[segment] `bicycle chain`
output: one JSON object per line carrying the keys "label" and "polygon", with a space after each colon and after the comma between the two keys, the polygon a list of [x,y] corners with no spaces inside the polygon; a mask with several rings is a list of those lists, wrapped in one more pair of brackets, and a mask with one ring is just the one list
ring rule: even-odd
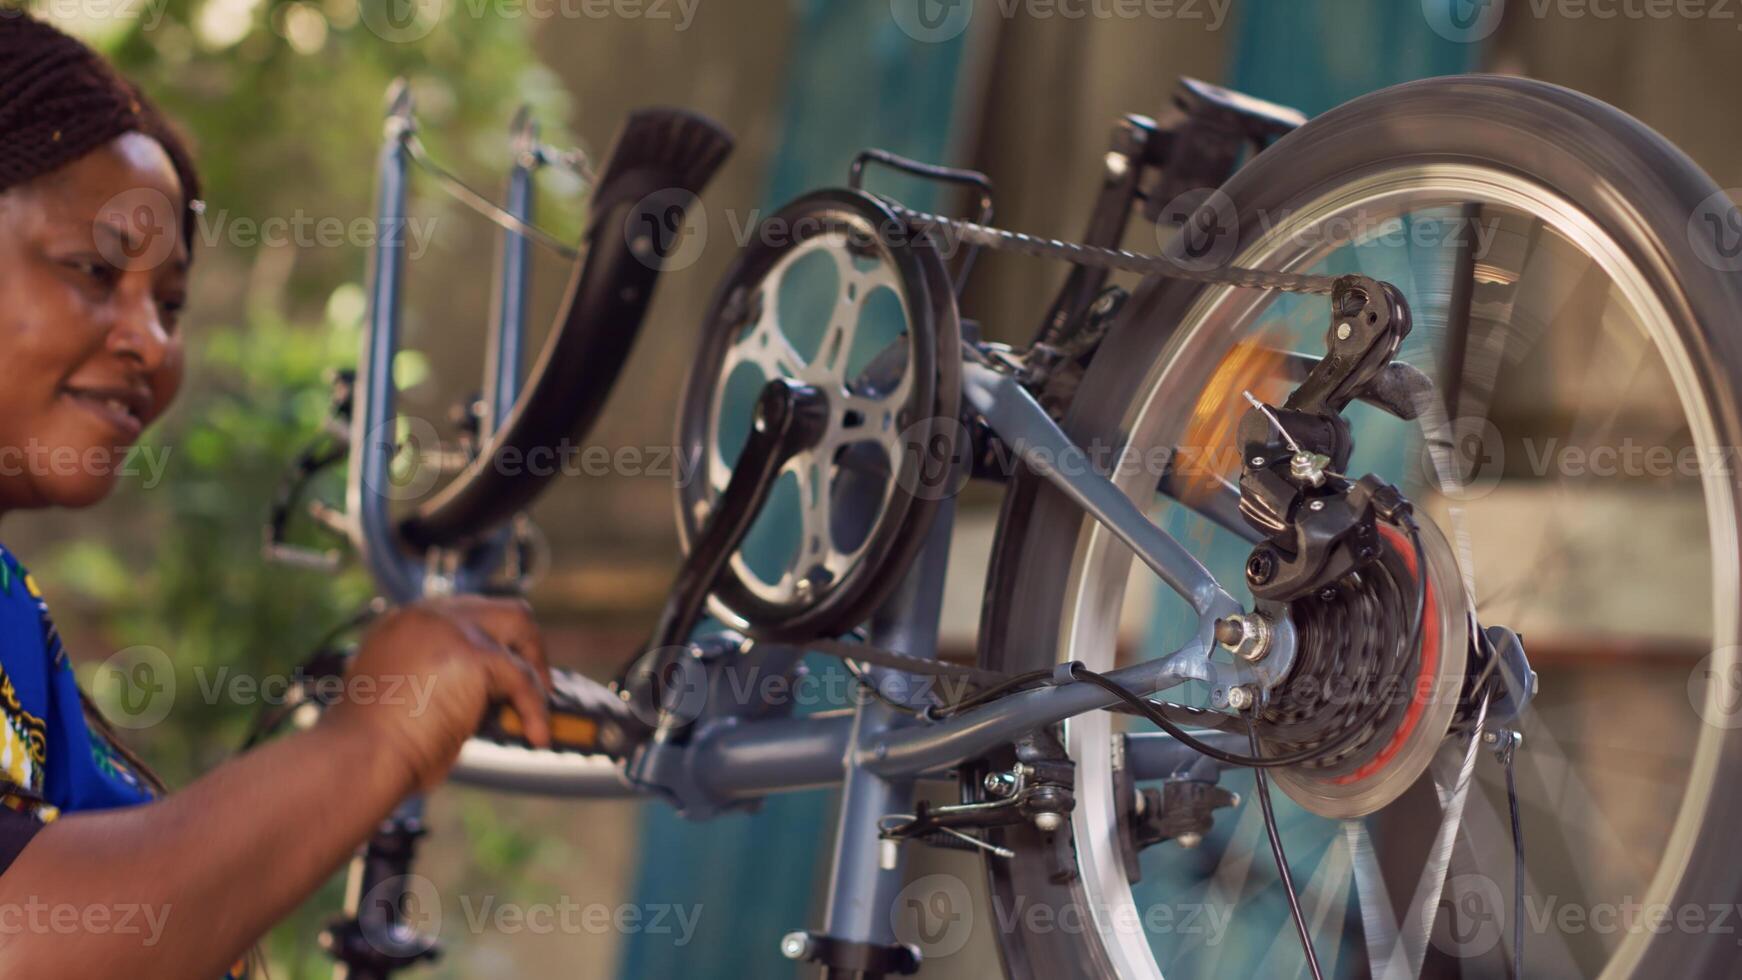
{"label": "bicycle chain", "polygon": [[992,250],[1116,271],[1124,271],[1215,284],[1309,294],[1330,295],[1339,277],[1285,272],[1229,265],[1212,268],[1197,268],[1186,264],[1179,258],[1038,237],[965,220],[912,209],[889,200],[888,206],[922,230],[940,229],[963,243]]}
{"label": "bicycle chain", "polygon": [[[1197,268],[1183,264],[1179,258],[1033,236],[979,223],[914,209],[885,198],[885,203],[918,230],[943,233],[961,243],[1002,252],[1098,268],[1238,287],[1268,289],[1305,294],[1330,295],[1339,277],[1285,272],[1237,266]],[[814,639],[802,644],[807,650],[917,675],[958,677],[985,686],[1009,680],[1013,674],[918,657],[864,644],[827,639]],[[1169,708],[1220,728],[1209,720],[1224,721],[1230,717],[1211,710],[1168,702],[1154,702],[1160,707]]]}

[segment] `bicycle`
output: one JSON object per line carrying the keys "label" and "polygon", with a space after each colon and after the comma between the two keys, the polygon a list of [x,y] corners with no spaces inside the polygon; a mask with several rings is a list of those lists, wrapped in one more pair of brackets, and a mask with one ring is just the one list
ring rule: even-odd
{"label": "bicycle", "polygon": [[[934,845],[981,853],[992,900],[1078,910],[1085,929],[999,929],[1003,969],[1020,978],[1305,971],[1315,975],[1716,975],[1728,968],[1725,943],[1684,929],[1531,930],[1527,893],[1593,908],[1607,895],[1670,911],[1734,902],[1742,883],[1723,849],[1740,736],[1723,689],[1738,666],[1736,474],[1714,461],[1742,435],[1736,396],[1742,280],[1733,205],[1690,160],[1632,118],[1574,92],[1517,78],[1471,76],[1407,83],[1314,118],[1187,79],[1166,122],[1128,115],[1115,126],[1095,207],[1080,242],[1037,239],[996,228],[985,176],[866,150],[841,188],[811,192],[765,220],[715,293],[679,414],[678,445],[698,455],[702,477],[675,489],[685,561],[649,640],[610,686],[560,672],[554,699],[559,750],[526,749],[508,712],[467,745],[453,778],[474,785],[559,796],[652,796],[699,820],[782,791],[838,785],[842,794],[828,904],[820,927],[781,938],[782,953],[841,977],[913,973],[921,957],[891,923],[905,852]],[[406,517],[391,512],[399,252],[374,252],[364,356],[335,398],[349,435],[303,459],[273,513],[270,553],[323,568],[333,559],[286,543],[308,474],[347,460],[347,513],[313,512],[349,538],[391,602],[438,590],[513,588],[529,546],[515,518],[547,482],[498,465],[585,436],[621,369],[653,290],[730,138],[708,120],[667,109],[632,116],[593,182],[593,207],[564,308],[523,388],[518,370],[528,243],[554,244],[530,222],[530,174],[542,164],[579,162],[540,144],[522,119],[506,203],[496,206],[427,159],[403,92],[392,100],[378,175],[380,222],[403,217],[408,167],[418,162],[505,231],[484,398],[458,475]],[[1686,786],[1662,785],[1664,764],[1568,742],[1571,689],[1607,690],[1585,664],[1647,646],[1674,650],[1628,666],[1616,706],[1658,703],[1662,667],[1705,655],[1653,744],[1688,766]],[[430,955],[430,941],[397,930],[398,901],[361,902],[410,867],[419,806],[411,800],[359,857],[345,920],[327,938],[350,977],[385,976]],[[970,479],[1003,485],[975,665],[937,659],[937,630],[957,491]],[[1028,346],[987,343],[957,310],[965,281],[984,252],[1064,263],[1072,270]],[[1613,601],[1544,610],[1523,598],[1609,596],[1610,561],[1645,562],[1627,514],[1649,505],[1680,521],[1683,569],[1710,591],[1633,582]],[[806,651],[840,658],[867,693],[850,710],[810,715],[732,694],[746,677],[792,677]],[[1699,461],[1644,488],[1560,463],[1517,478],[1517,450],[1602,447],[1637,437]],[[1263,915],[1264,944],[1216,943],[1144,922],[1144,899],[1162,885],[1188,903]],[[889,167],[971,190],[973,221],[920,212],[864,188],[871,167]],[[1121,632],[1152,576],[1168,588],[1142,613],[1171,652],[1152,657]],[[1671,603],[1684,634],[1667,640],[1632,632],[1654,603]],[[1138,215],[1165,230],[1154,253],[1119,248]],[[914,802],[920,780],[959,785],[959,804]],[[1305,816],[1279,830],[1271,783]],[[1619,406],[1594,422],[1581,409],[1604,394]],[[1306,852],[1314,872],[1298,886],[1289,868]],[[1511,471],[1468,449],[1511,453]]]}

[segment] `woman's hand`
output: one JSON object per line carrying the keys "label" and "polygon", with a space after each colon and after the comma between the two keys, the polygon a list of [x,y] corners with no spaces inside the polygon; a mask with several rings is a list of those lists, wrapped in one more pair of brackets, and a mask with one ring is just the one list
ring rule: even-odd
{"label": "woman's hand", "polygon": [[470,596],[423,600],[391,610],[367,634],[346,673],[345,700],[330,710],[327,724],[356,731],[403,764],[407,791],[428,789],[444,780],[467,738],[476,733],[487,710],[495,703],[509,703],[523,720],[527,739],[536,746],[548,746],[549,728],[546,692],[549,676],[542,640],[524,601]]}
{"label": "woman's hand", "polygon": [[40,830],[0,878],[0,908],[41,901],[49,907],[116,908],[120,902],[162,912],[161,932],[143,946],[140,934],[118,930],[83,934],[75,944],[53,931],[0,932],[0,976],[124,976],[146,980],[217,976],[273,923],[289,913],[344,861],[403,797],[440,782],[492,703],[508,703],[521,714],[529,741],[548,745],[549,724],[544,694],[547,671],[542,643],[524,603],[472,596],[416,602],[387,614],[370,631],[347,673],[346,696],[320,724],[245,753],[165,798],[146,805],[67,814]]}

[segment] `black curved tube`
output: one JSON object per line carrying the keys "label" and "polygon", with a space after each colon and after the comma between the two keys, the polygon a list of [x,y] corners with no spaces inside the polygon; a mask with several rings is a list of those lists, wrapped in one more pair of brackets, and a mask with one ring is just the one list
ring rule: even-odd
{"label": "black curved tube", "polygon": [[733,140],[717,123],[680,110],[655,109],[638,111],[625,123],[595,190],[585,249],[570,280],[567,298],[522,395],[511,413],[469,466],[400,526],[403,539],[414,548],[456,547],[474,542],[530,504],[557,471],[557,454],[568,444],[583,438],[606,401],[640,330],[663,264],[683,224],[684,212],[730,152]]}

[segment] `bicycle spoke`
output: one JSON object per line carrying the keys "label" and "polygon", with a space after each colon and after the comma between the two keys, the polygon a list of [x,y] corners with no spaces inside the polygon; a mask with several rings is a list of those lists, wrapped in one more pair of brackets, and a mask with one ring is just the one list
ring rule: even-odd
{"label": "bicycle spoke", "polygon": [[1351,860],[1371,976],[1390,980],[1389,967],[1401,933],[1381,867],[1365,823],[1360,820],[1345,820],[1342,825]]}
{"label": "bicycle spoke", "polygon": [[800,524],[802,532],[799,548],[799,556],[792,573],[801,576],[817,565],[828,566],[834,545],[831,526],[831,503],[827,475],[810,466],[793,466],[788,470],[797,476],[800,501]]}
{"label": "bicycle spoke", "polygon": [[1324,935],[1336,937],[1336,941],[1328,943],[1320,950],[1321,964],[1326,975],[1334,976],[1343,951],[1341,939],[1343,920],[1346,914],[1349,891],[1353,883],[1353,865],[1350,848],[1342,836],[1332,838],[1302,898],[1316,897],[1309,919],[1314,936]]}

